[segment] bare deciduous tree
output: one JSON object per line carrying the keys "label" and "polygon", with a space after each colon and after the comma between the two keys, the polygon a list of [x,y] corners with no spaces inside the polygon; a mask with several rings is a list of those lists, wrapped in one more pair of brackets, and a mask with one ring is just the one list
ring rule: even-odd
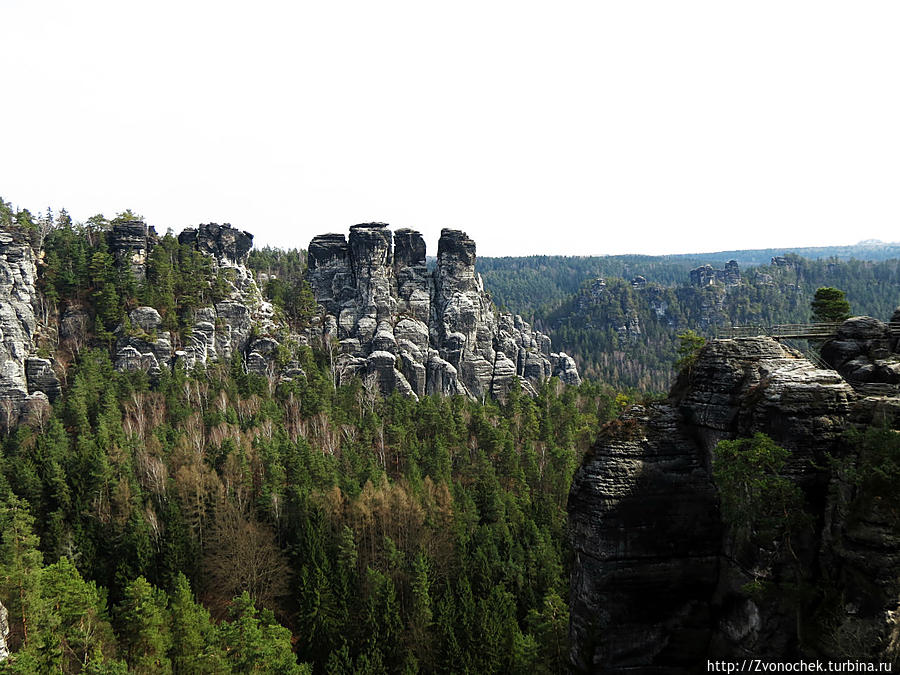
{"label": "bare deciduous tree", "polygon": [[209,532],[203,566],[207,582],[207,593],[218,601],[214,605],[227,602],[244,591],[248,592],[258,606],[275,609],[279,599],[287,594],[290,570],[285,556],[276,543],[275,533],[269,526],[247,516],[227,501],[217,511],[215,523]]}

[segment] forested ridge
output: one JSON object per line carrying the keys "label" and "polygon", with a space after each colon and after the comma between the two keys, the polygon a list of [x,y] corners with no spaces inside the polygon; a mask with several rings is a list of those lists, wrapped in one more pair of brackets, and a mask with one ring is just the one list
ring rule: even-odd
{"label": "forested ridge", "polygon": [[[0,465],[0,600],[9,612],[11,656],[0,664],[0,673],[215,673],[562,672],[566,670],[570,554],[565,509],[573,472],[603,426],[637,398],[618,389],[658,391],[668,387],[679,332],[690,328],[711,336],[722,324],[806,320],[814,290],[823,284],[844,289],[855,313],[891,314],[900,281],[899,263],[785,258],[780,263],[744,271],[740,284],[689,284],[689,271],[699,261],[648,257],[482,259],[478,268],[499,305],[525,314],[577,360],[586,382],[570,388],[551,378],[530,398],[515,385],[503,401],[385,395],[359,377],[337,387],[334,342],[303,339],[319,312],[305,278],[305,250],[253,249],[247,259],[281,332],[272,360],[279,367],[293,363],[294,378],[253,373],[239,350],[228,359],[187,367],[182,359],[152,372],[116,369],[116,345],[132,339],[152,345],[164,329],[175,353],[191,344],[197,310],[228,298],[234,287],[234,270],[221,267],[170,232],[158,237],[142,262],[147,276],[139,279],[108,244],[112,228],[140,219],[132,212],[75,223],[65,212],[35,216],[0,201],[0,227],[23,232],[39,250],[37,355],[57,364],[63,392],[49,406],[33,410],[17,427],[5,419]],[[149,331],[129,319],[142,306],[156,309],[161,323]],[[266,337],[259,325],[250,337]]]}
{"label": "forested ridge", "polygon": [[[0,465],[0,599],[9,611],[11,656],[0,664],[0,673],[212,673],[563,672],[567,658],[568,566],[565,507],[572,473],[596,434],[630,399],[590,381],[575,388],[549,379],[532,399],[514,387],[504,401],[383,396],[359,378],[336,388],[332,352],[325,342],[282,342],[276,360],[296,360],[304,375],[285,381],[248,372],[239,351],[230,360],[187,369],[179,362],[156,373],[117,371],[113,364],[114,344],[124,336],[153,340],[129,320],[129,310],[146,305],[157,309],[176,349],[191,339],[190,313],[227,293],[227,270],[215,270],[204,257],[169,233],[160,237],[146,260],[146,279],[139,280],[117,262],[103,235],[118,221],[95,217],[89,223],[10,212],[7,205],[3,225],[41,234],[43,255],[39,278],[43,319],[51,325],[79,318],[63,332],[38,335],[39,352],[62,366],[62,396],[3,434]],[[302,252],[262,249],[249,258],[279,319],[297,330],[312,320]]]}
{"label": "forested ridge", "polygon": [[810,304],[818,287],[837,287],[845,292],[853,314],[875,316],[887,321],[900,302],[900,260],[810,259],[789,253],[775,263],[741,269],[740,284],[713,283],[697,285],[690,282],[690,271],[702,258],[617,256],[605,258],[543,257],[479,260],[485,283],[498,303],[518,311],[551,334],[555,347],[574,356],[581,374],[619,387],[662,392],[670,387],[678,333],[691,329],[711,338],[730,325],[801,323],[810,321]]}

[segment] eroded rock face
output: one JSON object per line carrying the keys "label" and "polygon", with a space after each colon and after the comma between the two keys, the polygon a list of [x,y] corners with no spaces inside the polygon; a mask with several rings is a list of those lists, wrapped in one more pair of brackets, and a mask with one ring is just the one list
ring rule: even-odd
{"label": "eroded rock face", "polygon": [[597,445],[575,475],[569,501],[571,541],[575,552],[570,600],[572,660],[576,672],[632,673],[651,672],[651,668],[665,663],[671,673],[695,673],[713,632],[710,620],[712,598],[716,587],[720,531],[715,493],[706,470],[706,457],[702,449],[683,429],[678,411],[671,403],[646,408],[635,405]]}
{"label": "eroded rock face", "polygon": [[[811,655],[847,657],[840,634],[859,639],[858,656],[892,658],[886,649],[898,627],[900,544],[895,521],[875,510],[862,520],[851,518],[852,471],[832,471],[829,456],[854,464],[855,452],[842,434],[850,425],[882,420],[900,427],[900,398],[863,398],[836,371],[818,368],[793,350],[767,338],[713,341],[705,348],[689,376],[679,380],[667,402],[646,408],[636,406],[607,428],[574,477],[569,503],[571,541],[575,551],[570,602],[572,659],[576,672],[702,672],[708,659],[760,658],[777,661]],[[791,546],[766,549],[738,545],[718,516],[716,494],[711,481],[711,452],[719,440],[750,437],[759,430],[791,452],[784,472],[801,490],[812,523],[791,537]],[[805,624],[789,604],[753,594],[750,581],[792,584],[796,569],[802,569],[811,588],[839,588],[848,601],[831,615],[827,634],[811,639],[809,623],[819,608],[813,599],[801,608]],[[848,325],[859,338],[882,340],[880,327],[870,321]]]}
{"label": "eroded rock face", "polygon": [[8,621],[8,611],[2,603],[0,603],[0,662],[8,658],[10,654],[9,648],[7,642],[7,638],[10,631]]}
{"label": "eroded rock face", "polygon": [[[226,224],[211,223],[183,230],[178,237],[181,244],[191,246],[211,258],[214,272],[226,281],[230,296],[216,304],[195,309],[191,332],[183,348],[175,351],[172,336],[163,326],[161,317],[153,307],[138,307],[129,314],[129,321],[116,329],[115,367],[123,371],[145,370],[154,376],[177,359],[188,368],[230,360],[235,353],[241,354],[249,371],[268,376],[277,374],[274,367],[278,342],[271,336],[280,329],[273,320],[274,309],[263,297],[247,264],[253,236]],[[142,250],[142,256],[128,252],[137,251],[142,241],[136,224],[127,223],[119,228],[120,249],[128,254],[117,255],[118,264],[145,264],[147,251]],[[291,368],[291,377],[302,375],[302,370],[294,364]],[[148,246],[152,246],[156,237],[150,236]]]}
{"label": "eroded rock face", "polygon": [[[343,374],[373,377],[384,391],[399,391],[413,395],[462,393],[471,397],[503,396],[516,376],[524,380],[527,389],[555,374],[570,385],[581,382],[573,358],[550,352],[550,339],[532,328],[518,316],[497,313],[475,269],[475,243],[462,231],[443,229],[439,242],[436,270],[429,274],[426,265],[424,240],[419,233],[405,228],[392,233],[383,222],[351,226],[348,239],[339,233],[316,236],[309,245],[309,281],[315,297],[324,310],[323,332],[339,340]],[[394,357],[391,364],[385,355]]]}
{"label": "eroded rock face", "polygon": [[114,364],[117,370],[131,372],[138,370],[148,371],[153,376],[158,375],[161,367],[169,367],[172,359],[172,345],[170,332],[163,330],[162,318],[153,307],[137,307],[128,314],[130,327],[120,326],[116,332],[117,338],[115,351]]}
{"label": "eroded rock face", "polygon": [[118,266],[129,268],[136,280],[143,280],[146,276],[146,267],[147,257],[151,249],[157,240],[155,229],[146,225],[143,221],[135,220],[115,224],[109,234],[108,240],[110,251],[114,256]]}
{"label": "eroded rock face", "polygon": [[855,387],[864,393],[869,393],[878,388],[865,385],[882,385],[882,393],[900,394],[900,354],[896,353],[897,339],[892,333],[890,325],[872,317],[858,316],[846,320],[838,329],[835,338],[824,343],[821,348],[821,355],[824,361],[834,368]]}
{"label": "eroded rock face", "polygon": [[36,256],[26,232],[15,229],[0,231],[0,427],[11,427],[45,408],[47,399],[44,389],[56,396],[60,388],[49,361],[42,359],[29,360],[35,348],[34,341],[37,328],[35,305],[37,296],[36,281]]}

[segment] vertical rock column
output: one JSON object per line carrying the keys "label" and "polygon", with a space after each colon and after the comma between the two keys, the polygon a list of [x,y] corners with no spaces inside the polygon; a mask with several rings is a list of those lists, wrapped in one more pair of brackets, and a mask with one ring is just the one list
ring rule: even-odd
{"label": "vertical rock column", "polygon": [[671,405],[655,405],[649,408],[634,406],[597,441],[574,476],[568,504],[571,542],[575,552],[570,599],[570,626],[571,656],[575,672],[620,674],[649,673],[684,674],[702,672],[711,635],[710,607],[717,579],[720,532],[715,492],[705,469],[705,451],[681,429],[679,415]]}
{"label": "vertical rock column", "polygon": [[135,220],[115,224],[109,235],[109,247],[115,258],[117,266],[129,269],[136,280],[144,280],[146,276],[146,269],[147,257],[157,237],[154,228],[149,227],[142,221]]}
{"label": "vertical rock column", "polygon": [[484,292],[482,280],[475,270],[475,242],[459,230],[443,229],[439,240],[437,268],[434,273],[435,298],[432,308],[441,357],[456,368],[461,382],[470,395],[479,398],[490,394],[490,386],[493,374],[495,354],[493,346],[496,324],[492,305]]}
{"label": "vertical rock column", "polygon": [[29,396],[29,383],[27,375],[26,361],[33,348],[33,341],[37,325],[35,312],[36,288],[36,257],[25,232],[17,229],[0,232],[0,427],[12,427],[19,423],[20,417],[47,405],[47,396],[38,390],[37,382],[30,388],[35,392]]}

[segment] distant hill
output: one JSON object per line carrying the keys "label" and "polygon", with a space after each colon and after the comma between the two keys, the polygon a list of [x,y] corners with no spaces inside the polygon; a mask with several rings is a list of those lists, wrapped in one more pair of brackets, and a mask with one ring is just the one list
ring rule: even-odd
{"label": "distant hill", "polygon": [[537,318],[558,308],[580,289],[585,282],[600,277],[617,277],[629,280],[641,275],[649,282],[665,285],[673,285],[686,282],[690,270],[706,264],[720,266],[730,260],[736,260],[742,269],[769,265],[773,258],[794,255],[810,260],[827,260],[880,262],[900,258],[900,242],[885,243],[878,240],[865,240],[854,245],[815,247],[753,249],[655,256],[632,254],[604,256],[558,256],[540,255],[513,257],[478,257],[477,267],[494,299],[501,306],[526,317]]}
{"label": "distant hill", "polygon": [[663,258],[675,260],[702,260],[709,263],[726,262],[733,259],[743,266],[768,264],[774,256],[782,256],[792,253],[808,259],[819,259],[836,258],[843,260],[881,261],[891,259],[900,258],[900,242],[883,242],[879,240],[871,239],[847,246],[803,247],[797,248],[772,248],[724,251],[699,254],[695,253],[660,256]]}
{"label": "distant hill", "polygon": [[[668,389],[679,333],[691,328],[709,337],[728,325],[789,323],[809,321],[811,297],[819,286],[835,286],[845,291],[853,312],[888,319],[900,301],[900,245],[858,245],[854,247],[821,247],[812,249],[819,257],[806,257],[780,249],[723,252],[705,255],[577,257],[551,256],[478,259],[479,270],[496,303],[530,319],[537,328],[551,334],[554,346],[574,356],[582,375],[621,387],[632,387],[649,392]],[[899,255],[891,259],[878,259],[885,246],[893,246]],[[760,260],[766,263],[725,265],[729,259]],[[851,257],[842,260],[840,251]]]}

